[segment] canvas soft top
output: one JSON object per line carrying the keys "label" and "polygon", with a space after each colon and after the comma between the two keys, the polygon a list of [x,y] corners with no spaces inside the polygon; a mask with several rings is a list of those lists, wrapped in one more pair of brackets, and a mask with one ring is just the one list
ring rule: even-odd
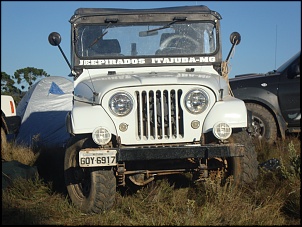
{"label": "canvas soft top", "polygon": [[73,15],[70,20],[71,23],[78,19],[82,17],[96,16],[117,15],[148,14],[178,14],[176,13],[184,14],[185,13],[190,14],[192,13],[197,14],[210,14],[214,16],[218,19],[222,19],[221,15],[218,12],[210,10],[207,6],[201,5],[198,5],[194,6],[189,6],[167,7],[163,8],[141,9],[132,9],[110,8],[78,8]]}

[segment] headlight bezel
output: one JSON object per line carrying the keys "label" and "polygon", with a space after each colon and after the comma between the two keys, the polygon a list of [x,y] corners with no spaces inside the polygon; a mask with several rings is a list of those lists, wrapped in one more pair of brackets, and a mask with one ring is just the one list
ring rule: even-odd
{"label": "headlight bezel", "polygon": [[[184,105],[185,107],[190,113],[195,115],[203,113],[208,107],[210,102],[210,98],[208,93],[202,89],[200,88],[194,88],[187,92],[184,98]],[[196,105],[195,104],[195,109],[193,104],[192,106],[192,101],[188,100],[193,98],[188,97],[194,95],[194,93],[199,93],[203,96],[205,100],[203,101],[202,102],[201,108],[197,107],[200,109],[196,109]],[[191,104],[191,106],[188,105]]]}
{"label": "headlight bezel", "polygon": [[[120,91],[115,93],[109,98],[108,105],[109,109],[111,112],[113,114],[118,117],[122,117],[126,116],[132,112],[134,105],[134,101],[132,96],[127,92],[123,91]],[[122,96],[128,100],[126,105],[124,109],[125,110],[121,110],[121,108],[116,108],[116,110],[112,107],[114,107],[113,101],[114,103],[114,99],[117,102],[117,101],[121,101],[121,96]],[[117,103],[115,104],[117,105]]]}

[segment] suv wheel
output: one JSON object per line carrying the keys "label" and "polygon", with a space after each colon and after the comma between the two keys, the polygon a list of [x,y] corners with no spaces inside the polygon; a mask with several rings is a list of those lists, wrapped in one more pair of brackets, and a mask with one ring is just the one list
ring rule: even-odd
{"label": "suv wheel", "polygon": [[84,213],[99,213],[106,210],[110,209],[113,205],[115,200],[116,188],[116,180],[113,169],[102,169],[90,167],[86,168],[82,168],[79,166],[78,153],[80,149],[87,147],[92,143],[89,139],[85,138],[80,139],[75,137],[73,137],[69,143],[65,153],[64,168],[65,182],[67,189],[68,193],[72,203]]}
{"label": "suv wheel", "polygon": [[260,105],[252,103],[246,103],[246,108],[252,112],[252,130],[251,135],[256,138],[260,140],[264,140],[271,144],[275,142],[277,138],[277,128],[276,123],[274,117],[267,109]]}

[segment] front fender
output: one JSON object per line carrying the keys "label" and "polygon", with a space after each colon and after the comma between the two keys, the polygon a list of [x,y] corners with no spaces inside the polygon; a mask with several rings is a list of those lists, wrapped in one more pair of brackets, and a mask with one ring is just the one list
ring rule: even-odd
{"label": "front fender", "polygon": [[215,123],[222,122],[229,124],[231,128],[238,128],[247,127],[247,110],[244,102],[243,101],[230,96],[221,101],[215,103],[215,104],[208,114],[205,120],[203,127],[203,133],[206,133],[212,131],[212,129]]}
{"label": "front fender", "polygon": [[81,106],[73,107],[73,108],[69,116],[70,121],[70,125],[68,126],[67,127],[70,133],[75,134],[77,134],[92,133],[95,128],[99,126],[103,126],[107,128],[112,134],[117,135],[117,131],[115,126],[112,120],[107,114],[105,110],[100,106],[94,106],[89,105],[85,106]]}
{"label": "front fender", "polygon": [[278,101],[278,97],[273,93],[264,89],[249,87],[245,87],[247,88],[242,88],[233,90],[233,93],[235,97],[244,101],[246,101],[250,100],[254,102],[256,101],[257,102],[265,104],[267,106],[276,113],[277,112],[281,113],[280,112]]}

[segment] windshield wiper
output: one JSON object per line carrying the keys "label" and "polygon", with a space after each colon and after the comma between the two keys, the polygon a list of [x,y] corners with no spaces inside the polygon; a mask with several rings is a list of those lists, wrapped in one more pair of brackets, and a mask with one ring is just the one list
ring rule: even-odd
{"label": "windshield wiper", "polygon": [[111,27],[112,23],[115,23],[119,20],[115,19],[107,19],[106,18],[105,23],[109,23],[108,24],[100,36],[99,36],[87,47],[90,48],[94,45],[103,37],[108,33],[108,29]]}
{"label": "windshield wiper", "polygon": [[147,36],[156,35],[159,33],[156,31],[168,28],[170,28],[172,24],[177,23],[175,22],[185,21],[186,19],[186,17],[174,17],[172,22],[169,23],[161,27],[145,31],[143,31],[139,32],[139,36],[142,37]]}

